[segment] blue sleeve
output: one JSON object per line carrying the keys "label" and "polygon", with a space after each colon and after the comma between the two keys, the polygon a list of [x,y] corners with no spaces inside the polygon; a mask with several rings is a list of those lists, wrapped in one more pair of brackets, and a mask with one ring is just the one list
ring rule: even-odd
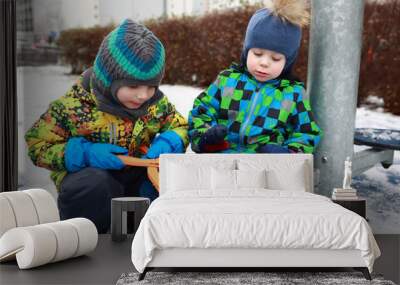
{"label": "blue sleeve", "polygon": [[217,124],[219,109],[220,109],[221,95],[222,91],[220,87],[220,75],[214,83],[213,83],[195,99],[194,103],[193,108],[189,113],[189,136],[192,146],[194,150],[198,148],[199,141],[201,136],[211,127]]}
{"label": "blue sleeve", "polygon": [[306,94],[305,89],[301,86],[294,86],[294,90],[295,106],[289,117],[287,131],[289,135],[288,139],[285,141],[284,146],[286,146],[291,150],[295,152],[309,153],[313,153],[320,140],[322,133],[320,128],[314,119],[310,104],[310,101]]}

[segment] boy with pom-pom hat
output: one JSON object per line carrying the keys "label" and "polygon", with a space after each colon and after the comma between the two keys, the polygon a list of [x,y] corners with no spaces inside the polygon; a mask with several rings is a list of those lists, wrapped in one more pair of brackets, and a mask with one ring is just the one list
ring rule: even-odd
{"label": "boy with pom-pom hat", "polygon": [[301,28],[308,23],[309,15],[305,1],[294,0],[277,0],[270,3],[269,7],[256,11],[250,20],[246,32],[240,64],[234,64],[228,69],[222,71],[211,85],[195,99],[193,108],[189,114],[189,133],[192,149],[196,152],[212,152],[235,153],[239,152],[256,153],[313,153],[320,139],[321,131],[313,117],[309,99],[304,89],[304,83],[294,80],[292,73],[292,68],[297,56],[301,41]]}

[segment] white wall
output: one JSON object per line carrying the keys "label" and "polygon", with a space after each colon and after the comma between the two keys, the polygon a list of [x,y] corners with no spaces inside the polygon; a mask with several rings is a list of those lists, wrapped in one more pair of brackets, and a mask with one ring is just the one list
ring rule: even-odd
{"label": "white wall", "polygon": [[[81,27],[86,28],[96,25],[119,24],[125,19],[130,18],[136,21],[143,21],[152,18],[157,18],[164,15],[165,9],[168,16],[196,15],[200,15],[209,11],[240,6],[240,0],[150,0],[146,1],[140,0],[119,0],[115,1],[109,0],[32,0],[33,12],[33,17],[34,33],[37,35],[47,36],[50,31],[54,31],[59,32],[66,29]],[[258,3],[263,2],[262,0],[248,0],[249,3]]]}
{"label": "white wall", "polygon": [[34,33],[39,36],[47,36],[50,31],[54,31],[59,32],[66,29],[81,27],[90,27],[99,24],[99,0],[32,0],[33,25]]}
{"label": "white wall", "polygon": [[246,2],[248,4],[264,4],[271,1],[271,0],[217,0],[167,0],[167,13],[169,17],[174,16],[178,16],[189,15],[187,16],[196,15],[200,15],[208,12],[230,8],[240,7],[242,4],[242,2]]}
{"label": "white wall", "polygon": [[209,10],[209,2],[211,1],[205,0],[193,0],[192,14],[195,15],[200,15],[204,13]]}
{"label": "white wall", "polygon": [[134,0],[120,0],[116,1],[108,0],[99,0],[99,9],[100,25],[117,24],[121,23],[124,19],[132,17],[133,5]]}
{"label": "white wall", "polygon": [[254,5],[255,4],[265,4],[271,1],[272,0],[247,0],[243,1],[239,0],[207,0],[209,8],[208,11],[211,11],[221,9],[231,8],[238,7],[242,5],[242,2],[246,2],[246,4]]}
{"label": "white wall", "polygon": [[79,27],[85,28],[100,24],[99,9],[99,0],[83,0],[85,1],[77,0],[71,0],[65,1],[62,1],[61,13],[62,23],[62,29],[67,29]]}
{"label": "white wall", "polygon": [[153,18],[158,18],[164,15],[164,2],[168,1],[166,0],[151,0],[147,1],[139,0],[131,0],[133,1],[133,5],[132,18],[133,19],[137,21],[142,21]]}
{"label": "white wall", "polygon": [[33,32],[37,35],[41,35],[46,36],[51,31],[58,31],[62,30],[62,19],[61,14],[62,0],[33,0],[32,3]]}
{"label": "white wall", "polygon": [[138,0],[120,0],[116,1],[106,0],[99,0],[99,5],[100,25],[107,25],[111,23],[115,24],[119,24],[127,18],[140,22],[152,18],[158,18],[164,15],[164,0],[152,0],[148,1]]}
{"label": "white wall", "polygon": [[175,16],[190,15],[192,14],[193,8],[193,0],[168,0],[167,3],[167,13],[169,17]]}

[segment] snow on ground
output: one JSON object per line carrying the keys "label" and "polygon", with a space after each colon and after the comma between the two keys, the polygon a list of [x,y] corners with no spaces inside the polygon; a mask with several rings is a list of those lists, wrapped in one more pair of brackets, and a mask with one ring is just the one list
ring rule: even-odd
{"label": "snow on ground", "polygon": [[[49,102],[63,95],[78,77],[69,75],[69,68],[62,66],[46,66],[44,67],[19,67],[17,76],[18,90],[19,118],[18,117],[19,128],[19,180],[21,188],[34,187],[42,187],[48,190],[55,196],[57,195],[54,186],[49,178],[49,171],[34,166],[26,154],[26,148],[23,138],[23,134],[46,109]],[[391,234],[400,233],[400,151],[396,151],[393,164],[389,169],[384,169],[381,165],[377,165],[371,169],[354,178],[352,186],[358,190],[358,195],[368,199],[367,214],[374,233]],[[379,107],[376,111],[363,107],[357,109],[356,128],[371,128],[394,129],[400,130],[400,117],[387,113],[383,113]],[[160,88],[183,116],[187,117],[196,96],[200,93],[203,89],[186,86],[161,85]],[[361,146],[354,146],[354,151],[359,151],[367,147]]]}

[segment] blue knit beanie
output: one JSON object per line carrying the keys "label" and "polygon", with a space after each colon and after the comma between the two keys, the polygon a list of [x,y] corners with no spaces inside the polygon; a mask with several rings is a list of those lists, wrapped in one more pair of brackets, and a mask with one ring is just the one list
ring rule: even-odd
{"label": "blue knit beanie", "polygon": [[251,18],[247,27],[243,49],[241,57],[242,63],[246,66],[247,57],[248,53],[251,48],[261,48],[277,52],[283,54],[286,58],[286,62],[282,73],[290,71],[296,59],[300,45],[302,36],[301,27],[283,19],[275,15],[267,8],[263,8],[255,12],[255,13]]}

